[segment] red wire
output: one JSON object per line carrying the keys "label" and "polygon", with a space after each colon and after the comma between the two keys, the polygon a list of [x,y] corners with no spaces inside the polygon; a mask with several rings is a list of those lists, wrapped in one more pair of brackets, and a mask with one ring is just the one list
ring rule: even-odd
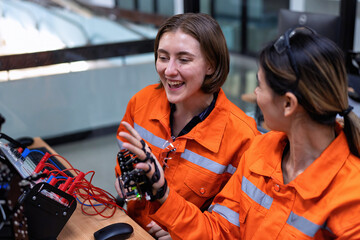
{"label": "red wire", "polygon": [[[116,198],[108,192],[98,187],[93,186],[92,183],[95,174],[95,170],[87,172],[82,180],[76,183],[74,192],[72,196],[79,199],[81,205],[82,213],[93,216],[95,215],[99,215],[105,218],[111,218],[115,213],[117,207],[124,211],[127,214],[126,210],[116,204]],[[67,175],[66,172],[71,171],[75,172],[77,176],[81,171],[75,168],[71,165],[67,159],[60,155],[56,154],[51,154],[50,156],[56,157],[60,157],[71,167],[63,170],[58,169],[50,163],[46,163],[45,166],[52,168],[49,174],[53,173],[56,176],[61,176],[66,178],[73,177]],[[105,215],[104,213],[107,209],[112,210],[109,214]],[[86,176],[90,176],[90,180],[85,179]],[[89,203],[88,205],[85,203]],[[93,212],[89,212],[92,210]],[[87,207],[87,209],[84,208]]]}

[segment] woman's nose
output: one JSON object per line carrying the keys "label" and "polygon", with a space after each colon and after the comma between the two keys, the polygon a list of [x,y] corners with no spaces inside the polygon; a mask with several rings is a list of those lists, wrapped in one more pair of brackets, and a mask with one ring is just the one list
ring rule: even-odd
{"label": "woman's nose", "polygon": [[167,65],[165,71],[165,75],[173,75],[177,74],[177,69],[176,62],[172,60],[170,60]]}

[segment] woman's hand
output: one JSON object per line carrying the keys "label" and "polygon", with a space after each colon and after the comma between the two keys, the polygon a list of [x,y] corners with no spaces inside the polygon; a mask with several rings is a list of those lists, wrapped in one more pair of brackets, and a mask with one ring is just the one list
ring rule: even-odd
{"label": "woman's hand", "polygon": [[[135,168],[144,170],[148,179],[152,182],[153,194],[155,196],[159,190],[166,190],[165,194],[159,200],[162,204],[166,199],[168,195],[169,190],[168,186],[166,189],[162,189],[165,185],[165,181],[163,169],[147,145],[142,139],[138,132],[127,122],[120,122],[126,128],[128,132],[123,131],[119,132],[119,136],[125,138],[128,142],[123,143],[122,147],[128,150],[137,156],[141,160],[146,160],[145,162],[141,162],[136,164]],[[116,186],[116,190],[119,192],[120,188]]]}
{"label": "woman's hand", "polygon": [[125,198],[126,192],[124,192],[124,189],[123,191],[120,183],[122,180],[121,181],[120,177],[116,177],[115,182],[115,188],[120,198]]}
{"label": "woman's hand", "polygon": [[146,227],[150,228],[149,233],[150,234],[154,237],[159,240],[170,240],[172,239],[169,233],[164,230],[157,224],[153,221],[151,221]]}

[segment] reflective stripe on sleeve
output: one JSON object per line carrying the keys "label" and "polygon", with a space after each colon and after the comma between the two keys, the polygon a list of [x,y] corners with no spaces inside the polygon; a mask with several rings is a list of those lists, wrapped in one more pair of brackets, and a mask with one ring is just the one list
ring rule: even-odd
{"label": "reflective stripe on sleeve", "polygon": [[297,215],[293,212],[291,212],[286,223],[292,226],[308,236],[313,237],[320,228],[321,226],[316,224],[301,216]]}
{"label": "reflective stripe on sleeve", "polygon": [[271,206],[273,201],[273,198],[272,198],[259,189],[245,177],[243,175],[241,187],[242,191],[246,194],[253,200],[262,206],[267,209],[270,209]]}
{"label": "reflective stripe on sleeve", "polygon": [[230,164],[229,164],[226,169],[226,172],[230,173],[232,176],[234,174],[237,169],[237,168]]}
{"label": "reflective stripe on sleeve", "polygon": [[123,150],[121,149],[123,149],[122,144],[123,146],[123,142],[121,140],[117,139],[117,143],[119,147],[119,149]]}
{"label": "reflective stripe on sleeve", "polygon": [[239,213],[238,213],[227,207],[223,206],[219,204],[214,204],[216,205],[211,205],[208,209],[209,212],[213,212],[212,211],[216,212],[223,217],[228,221],[234,225],[240,227],[239,217]]}

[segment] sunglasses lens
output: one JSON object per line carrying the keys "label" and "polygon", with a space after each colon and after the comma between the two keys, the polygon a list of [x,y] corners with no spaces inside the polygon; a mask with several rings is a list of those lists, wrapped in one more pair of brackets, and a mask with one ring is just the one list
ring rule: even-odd
{"label": "sunglasses lens", "polygon": [[274,47],[278,54],[282,54],[286,49],[287,45],[286,47],[285,38],[283,34],[282,36],[280,36],[278,40],[275,42]]}
{"label": "sunglasses lens", "polygon": [[296,28],[292,31],[291,32],[289,35],[289,39],[290,38],[297,33],[308,34],[306,35],[316,34],[315,30],[312,29],[305,26],[301,27],[298,27]]}
{"label": "sunglasses lens", "polygon": [[289,39],[298,33],[307,34],[315,34],[317,33],[313,30],[307,27],[303,26],[304,27],[298,27],[294,29],[290,29],[278,38],[278,40],[274,43],[274,47],[278,54],[282,54],[287,48],[291,48],[290,47]]}

